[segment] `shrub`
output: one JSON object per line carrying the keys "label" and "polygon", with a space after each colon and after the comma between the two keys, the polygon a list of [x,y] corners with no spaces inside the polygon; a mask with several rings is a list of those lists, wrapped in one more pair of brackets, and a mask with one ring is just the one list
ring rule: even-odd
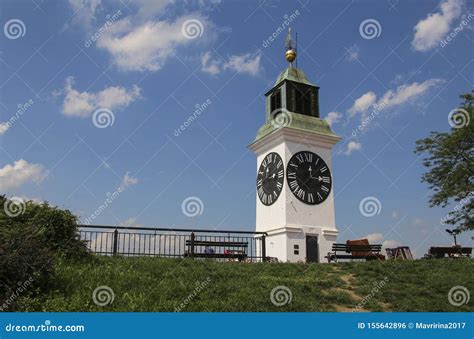
{"label": "shrub", "polygon": [[17,296],[27,290],[31,293],[38,288],[43,289],[46,285],[47,279],[51,277],[54,261],[59,257],[69,260],[83,257],[88,255],[85,243],[78,238],[77,231],[77,218],[68,210],[64,210],[51,206],[47,202],[39,204],[32,201],[12,201],[0,195],[0,308],[11,310],[15,310],[17,306],[15,300]]}

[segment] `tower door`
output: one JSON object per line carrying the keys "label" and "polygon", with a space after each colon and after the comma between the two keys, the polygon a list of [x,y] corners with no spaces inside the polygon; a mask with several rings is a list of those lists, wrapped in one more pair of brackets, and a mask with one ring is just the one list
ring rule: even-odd
{"label": "tower door", "polygon": [[307,262],[319,262],[318,245],[318,237],[316,236],[306,236],[306,258]]}

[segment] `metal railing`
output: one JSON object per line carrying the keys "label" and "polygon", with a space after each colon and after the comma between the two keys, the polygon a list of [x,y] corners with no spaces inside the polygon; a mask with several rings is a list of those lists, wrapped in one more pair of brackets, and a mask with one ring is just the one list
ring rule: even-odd
{"label": "metal railing", "polygon": [[94,253],[102,255],[147,256],[179,258],[186,257],[206,257],[205,252],[212,251],[215,260],[231,260],[234,256],[244,256],[246,261],[266,261],[265,232],[182,229],[114,226],[90,225],[79,225],[79,233],[80,239],[86,241],[87,247]]}

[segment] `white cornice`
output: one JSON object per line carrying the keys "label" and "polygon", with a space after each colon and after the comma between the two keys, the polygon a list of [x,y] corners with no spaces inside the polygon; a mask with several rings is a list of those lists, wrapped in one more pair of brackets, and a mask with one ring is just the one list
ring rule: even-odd
{"label": "white cornice", "polygon": [[252,151],[257,152],[260,150],[264,151],[272,148],[276,145],[284,141],[307,144],[307,145],[321,147],[331,149],[337,142],[341,140],[339,136],[316,133],[303,131],[285,127],[277,130],[269,134],[254,142],[248,146]]}

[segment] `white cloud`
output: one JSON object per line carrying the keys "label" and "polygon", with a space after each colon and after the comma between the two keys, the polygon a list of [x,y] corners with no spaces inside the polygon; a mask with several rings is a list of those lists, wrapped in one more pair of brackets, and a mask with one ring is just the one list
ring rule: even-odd
{"label": "white cloud", "polygon": [[9,164],[6,165],[2,168],[0,168],[0,192],[9,191],[10,189],[18,187],[28,182],[39,182],[45,176],[45,171],[42,165],[38,164],[31,164],[21,158],[20,160],[14,162],[13,165]]}
{"label": "white cloud", "polygon": [[219,74],[221,71],[221,65],[219,61],[215,60],[211,60],[211,53],[212,52],[208,51],[202,55],[201,58],[201,71],[214,75]]}
{"label": "white cloud", "polygon": [[380,233],[372,233],[365,236],[366,237],[364,238],[368,240],[370,244],[376,244],[382,242],[383,238],[384,238],[382,234]]}
{"label": "white cloud", "polygon": [[126,189],[125,188],[135,185],[138,183],[138,178],[134,177],[129,174],[131,173],[127,171],[122,179],[122,181],[119,187],[122,191]]}
{"label": "white cloud", "polygon": [[400,105],[414,100],[424,94],[432,87],[439,85],[443,81],[440,79],[430,79],[420,83],[415,82],[411,84],[406,84],[398,86],[396,90],[391,90],[387,91],[377,103],[379,107],[387,108]]}
{"label": "white cloud", "polygon": [[201,71],[214,75],[218,74],[225,70],[229,69],[237,72],[238,73],[246,73],[255,76],[260,72],[261,68],[261,53],[254,54],[248,53],[240,55],[233,55],[229,57],[227,61],[221,59],[217,59],[212,57],[212,53],[208,51],[201,56]]}
{"label": "white cloud", "polygon": [[130,5],[138,7],[138,11],[137,15],[141,17],[148,18],[152,17],[160,13],[169,5],[175,5],[174,1],[166,0],[135,0],[131,2],[130,1]]}
{"label": "white cloud", "polygon": [[[132,18],[128,17],[121,20],[115,23],[101,36],[97,42],[98,47],[106,50],[112,57],[113,61],[121,71],[156,71],[162,68],[167,59],[168,59],[177,53],[177,47],[195,43],[204,37],[208,38],[214,36],[212,24],[205,18],[196,12],[194,15],[190,15],[179,17],[174,22],[162,21],[148,21],[138,24],[134,24]],[[183,25],[190,20],[194,20],[200,24],[193,26],[200,32],[199,37],[191,39],[183,34]]]}
{"label": "white cloud", "polygon": [[398,247],[402,245],[399,241],[393,240],[384,240],[384,236],[380,233],[372,233],[365,236],[365,237],[369,242],[369,244],[382,244],[382,254],[386,255],[385,254],[386,252],[385,249],[388,248],[394,248]]}
{"label": "white cloud", "polygon": [[338,112],[334,111],[333,112],[329,112],[324,120],[331,126],[335,124],[340,121],[341,117],[342,119],[342,114]]}
{"label": "white cloud", "polygon": [[359,150],[362,148],[362,144],[358,142],[352,141],[350,141],[347,145],[346,150],[344,153],[346,156],[351,155],[353,151]]}
{"label": "white cloud", "polygon": [[0,123],[0,135],[2,135],[10,128],[10,124],[7,122],[3,122],[5,123]]}
{"label": "white cloud", "polygon": [[135,85],[129,91],[126,88],[115,86],[108,87],[103,90],[96,93],[90,92],[80,92],[73,88],[74,81],[73,77],[68,77],[66,80],[65,95],[63,106],[63,114],[70,116],[86,117],[91,116],[94,111],[99,108],[107,108],[112,110],[125,108],[131,103],[140,97],[140,88]]}
{"label": "white cloud", "polygon": [[352,107],[348,110],[349,116],[350,117],[354,117],[357,113],[361,113],[366,111],[374,104],[376,100],[376,96],[374,92],[370,91],[369,91],[357,99],[355,101]]}
{"label": "white cloud", "polygon": [[241,55],[234,55],[230,57],[228,61],[224,65],[224,69],[230,69],[235,71],[239,73],[247,73],[251,75],[256,75],[260,72],[260,67],[261,55],[259,54],[253,55],[248,53]]}
{"label": "white cloud", "polygon": [[74,14],[73,20],[80,22],[87,27],[90,27],[92,23],[95,19],[97,11],[101,8],[101,0],[69,0],[69,3],[75,15]]}
{"label": "white cloud", "polygon": [[137,222],[135,218],[129,218],[127,219],[121,223],[121,226],[130,227],[143,227],[145,226]]}
{"label": "white cloud", "polygon": [[127,186],[134,185],[138,183],[138,179],[137,178],[130,175],[127,171],[123,178],[123,184],[125,184]]}
{"label": "white cloud", "polygon": [[412,45],[416,51],[427,51],[435,47],[445,35],[449,32],[451,24],[460,16],[463,5],[463,0],[446,0],[441,3],[440,8],[441,11],[436,13],[431,13],[424,19],[419,21],[414,28],[415,33]]}
{"label": "white cloud", "polygon": [[398,241],[394,240],[386,240],[382,242],[382,253],[386,254],[384,253],[386,252],[385,249],[388,248],[395,248],[403,245]]}
{"label": "white cloud", "polygon": [[430,89],[437,86],[444,81],[440,79],[433,78],[420,83],[416,82],[409,84],[404,84],[399,86],[394,90],[389,90],[385,92],[381,98],[377,101],[377,96],[372,90],[364,94],[355,101],[352,107],[348,111],[350,119],[359,114],[361,115],[361,121],[364,121],[368,114],[369,110],[377,111],[378,112],[401,105],[406,103],[413,102],[426,93]]}

